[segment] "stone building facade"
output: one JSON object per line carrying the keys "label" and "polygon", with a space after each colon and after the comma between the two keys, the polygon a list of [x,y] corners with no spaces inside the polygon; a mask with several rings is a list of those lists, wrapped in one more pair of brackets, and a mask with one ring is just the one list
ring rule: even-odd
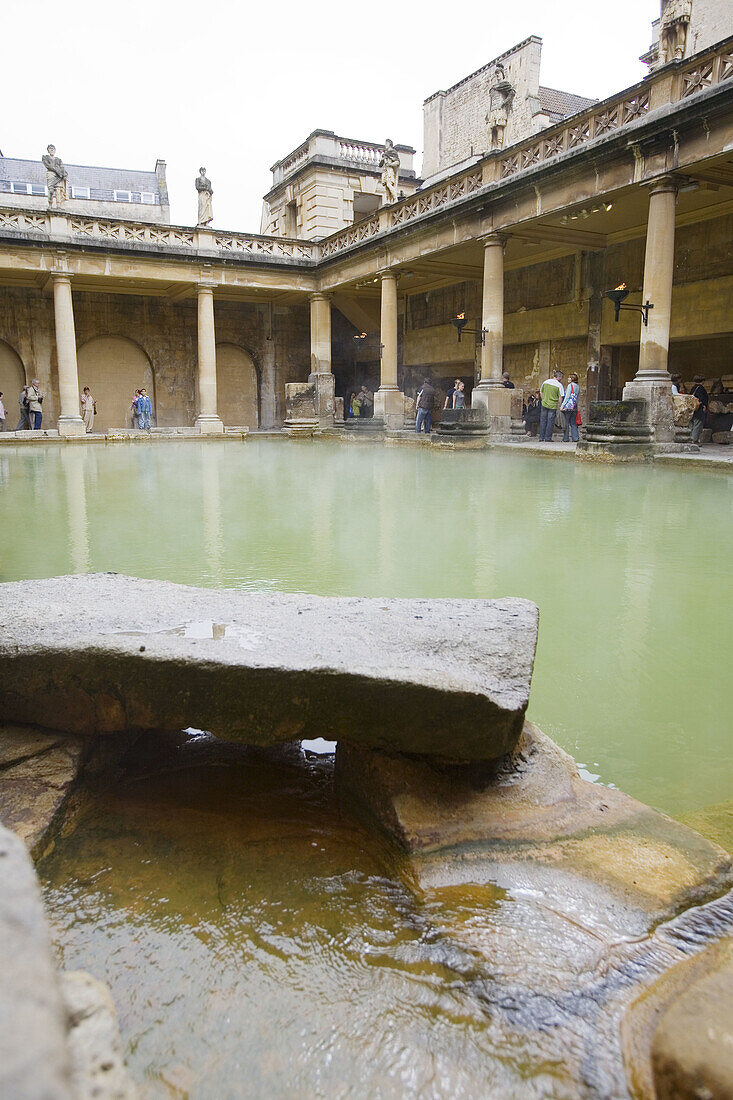
{"label": "stone building facade", "polygon": [[[381,172],[379,164],[384,146],[373,143],[338,137],[332,131],[316,130],[301,145],[272,167],[272,189],[264,196],[261,233],[285,237],[317,240],[375,213],[385,200],[380,180]],[[399,185],[403,195],[413,194],[419,183],[413,168],[414,148],[398,144],[395,148],[400,160]]]}
{"label": "stone building facade", "polygon": [[[68,174],[68,196],[63,206],[69,213],[84,216],[117,218],[149,222],[155,224],[170,224],[170,210],[166,176],[166,161],[159,159],[152,172],[134,169],[115,169],[65,164]],[[45,210],[48,204],[45,170],[41,162],[0,156],[0,205],[7,208]]]}
{"label": "stone building facade", "polygon": [[[95,387],[102,427],[126,427],[131,394],[140,384],[152,389],[159,424],[217,433],[227,426],[270,427],[286,421],[287,385],[306,383],[332,403],[313,417],[321,427],[334,418],[333,393],[344,398],[362,383],[375,390],[375,421],[390,430],[403,427],[409,402],[426,373],[444,390],[455,375],[465,379],[475,409],[486,410],[490,431],[505,432],[514,414],[500,375],[507,369],[522,392],[534,391],[554,366],[580,374],[583,411],[591,400],[639,399],[656,442],[670,441],[672,422],[656,423],[654,410],[671,408],[669,369],[706,376],[719,404],[728,406],[733,339],[733,24],[729,36],[699,53],[659,66],[637,84],[535,130],[541,115],[528,115],[529,134],[512,135],[509,109],[502,145],[444,169],[403,197],[355,221],[345,199],[315,190],[312,221],[298,232],[250,234],[76,214],[67,209],[0,204],[0,384],[9,410],[23,381],[37,376],[48,393],[43,419],[64,435],[81,434],[79,386]],[[279,194],[326,169],[329,179],[352,180],[349,166],[308,143],[278,167]],[[624,282],[630,295],[617,321],[605,291]],[[495,64],[489,87],[522,85],[508,61],[497,83]],[[460,313],[470,322],[460,342],[454,322]],[[529,40],[516,56],[532,58],[538,40]],[[502,87],[492,123],[509,102]],[[328,219],[343,225],[317,240]],[[649,301],[648,326],[638,311]],[[360,173],[373,182],[379,168]]]}
{"label": "stone building facade", "polygon": [[542,39],[531,36],[446,90],[436,92],[425,100],[423,108],[424,154],[422,173],[428,182],[436,175],[473,158],[479,159],[493,148],[509,146],[542,129],[592,105],[592,99],[540,86],[540,74]]}

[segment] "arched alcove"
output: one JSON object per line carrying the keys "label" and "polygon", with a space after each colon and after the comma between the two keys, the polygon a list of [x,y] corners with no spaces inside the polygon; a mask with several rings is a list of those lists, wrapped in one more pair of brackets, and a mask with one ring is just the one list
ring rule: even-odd
{"label": "arched alcove", "polygon": [[10,345],[0,339],[0,391],[4,394],[2,399],[6,412],[6,430],[14,430],[19,420],[20,410],[18,399],[20,392],[26,382],[24,367],[21,358]]}
{"label": "arched alcove", "polygon": [[226,426],[245,426],[255,430],[259,425],[258,377],[251,355],[237,345],[227,343],[217,344],[216,352],[217,368],[217,396],[218,414]]}
{"label": "arched alcove", "polygon": [[137,344],[127,338],[116,336],[105,336],[91,339],[80,348],[78,354],[78,375],[80,391],[88,385],[97,403],[97,414],[94,424],[94,431],[105,431],[109,429],[132,427],[131,403],[136,389],[145,387],[152,399],[154,413],[156,409],[153,371],[148,357]]}

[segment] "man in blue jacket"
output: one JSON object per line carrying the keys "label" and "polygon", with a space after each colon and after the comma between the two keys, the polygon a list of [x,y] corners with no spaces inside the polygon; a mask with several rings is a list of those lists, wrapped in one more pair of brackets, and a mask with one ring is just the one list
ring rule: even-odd
{"label": "man in blue jacket", "polygon": [[150,398],[147,394],[146,389],[142,387],[137,402],[137,411],[140,430],[150,431],[151,425],[152,404]]}

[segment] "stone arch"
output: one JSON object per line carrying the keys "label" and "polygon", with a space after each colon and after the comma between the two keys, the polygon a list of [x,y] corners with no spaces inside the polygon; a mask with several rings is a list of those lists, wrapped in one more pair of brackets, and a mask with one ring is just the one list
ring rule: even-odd
{"label": "stone arch", "polygon": [[0,391],[4,394],[2,399],[6,412],[6,430],[14,430],[18,422],[20,413],[18,402],[18,397],[23,387],[26,383],[25,369],[21,358],[9,344],[0,339]]}
{"label": "stone arch", "polygon": [[246,350],[235,344],[225,342],[216,345],[217,376],[217,399],[218,413],[226,426],[246,426],[252,429],[259,427],[259,375],[251,356]]}
{"label": "stone arch", "polygon": [[111,336],[93,337],[78,350],[78,377],[80,390],[88,385],[97,403],[97,414],[94,425],[94,431],[105,431],[111,429],[128,428],[132,426],[130,406],[134,392],[137,388],[145,387],[152,399],[154,414],[157,408],[152,366],[147,355],[137,343],[127,337]]}

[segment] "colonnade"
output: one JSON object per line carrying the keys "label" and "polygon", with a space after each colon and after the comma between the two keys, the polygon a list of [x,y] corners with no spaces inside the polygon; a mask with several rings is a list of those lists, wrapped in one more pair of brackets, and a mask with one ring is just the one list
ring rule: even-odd
{"label": "colonnade", "polygon": [[[676,180],[669,175],[651,184],[642,299],[652,303],[647,325],[642,325],[638,374],[624,389],[624,398],[646,400],[655,441],[672,440],[671,381],[667,369],[674,262]],[[504,264],[506,234],[492,233],[483,238],[482,338],[479,381],[473,391],[472,406],[486,410],[490,430],[500,432],[509,429],[511,393],[503,388]],[[79,390],[71,274],[54,269],[52,276],[60,401],[59,432],[63,436],[84,435],[84,425],[79,410]],[[380,346],[380,385],[375,395],[374,416],[389,429],[404,427],[404,396],[398,387],[398,315],[397,302],[398,270],[389,268],[378,271],[381,289]],[[217,408],[216,347],[213,282],[198,283],[198,415],[194,424],[201,434],[223,433],[224,427]],[[331,306],[329,294],[317,292],[310,295],[311,376],[323,405],[323,420],[333,422],[333,380],[331,356]]]}
{"label": "colonnade", "polygon": [[[53,293],[60,404],[58,427],[60,436],[81,436],[85,434],[85,425],[80,413],[80,398],[71,276],[68,272],[56,270],[51,273]],[[203,283],[198,286],[198,396],[199,412],[194,425],[201,434],[218,434],[225,430],[217,411],[216,346],[213,294],[214,283]]]}

